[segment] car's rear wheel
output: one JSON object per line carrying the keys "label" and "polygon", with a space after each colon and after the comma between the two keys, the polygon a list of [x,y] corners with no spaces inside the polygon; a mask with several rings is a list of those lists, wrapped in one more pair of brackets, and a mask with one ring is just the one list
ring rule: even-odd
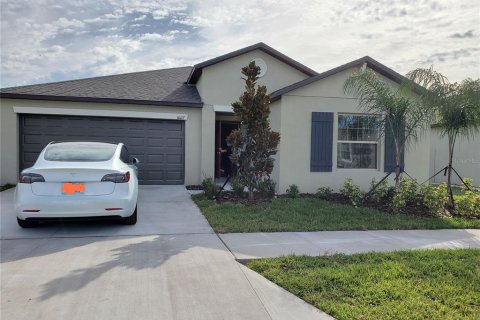
{"label": "car's rear wheel", "polygon": [[31,228],[36,226],[39,224],[35,221],[23,220],[17,218],[18,225],[22,228]]}
{"label": "car's rear wheel", "polygon": [[127,225],[135,225],[137,221],[137,207],[136,205],[135,210],[131,216],[123,219],[122,222],[122,224]]}

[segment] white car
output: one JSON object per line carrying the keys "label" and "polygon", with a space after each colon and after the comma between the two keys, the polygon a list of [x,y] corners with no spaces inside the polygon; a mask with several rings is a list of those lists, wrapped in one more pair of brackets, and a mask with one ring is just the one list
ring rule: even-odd
{"label": "white car", "polygon": [[43,149],[33,167],[23,170],[15,191],[15,208],[18,224],[23,228],[35,226],[38,221],[71,218],[80,219],[89,218],[117,218],[125,224],[134,225],[137,220],[137,206],[138,188],[137,167],[138,159],[129,157],[127,149],[122,143],[84,142],[51,142]]}

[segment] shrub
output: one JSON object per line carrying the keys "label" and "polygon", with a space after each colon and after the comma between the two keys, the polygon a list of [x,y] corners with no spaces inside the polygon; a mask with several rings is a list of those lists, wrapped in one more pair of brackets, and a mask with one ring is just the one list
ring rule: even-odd
{"label": "shrub", "polygon": [[462,184],[462,191],[469,191],[474,189],[473,180],[472,178],[464,178],[463,180],[464,184]]}
{"label": "shrub", "polygon": [[[388,197],[390,186],[389,188],[388,183],[386,179],[379,184],[378,185],[376,189],[370,194],[370,199],[375,202],[379,202],[384,199]],[[372,178],[371,182],[370,183],[370,189],[372,190],[377,184],[376,178]]]}
{"label": "shrub", "polygon": [[300,194],[298,186],[294,184],[293,184],[288,187],[290,188],[287,188],[286,193],[290,198],[297,198],[299,195]]}
{"label": "shrub", "polygon": [[383,199],[382,200],[386,203],[391,203],[395,194],[395,187],[391,186],[392,187],[388,187],[385,195]]}
{"label": "shrub", "polygon": [[361,204],[364,195],[359,186],[355,184],[354,184],[352,179],[349,178],[345,180],[345,181],[341,190],[340,188],[340,193],[348,198],[353,206],[356,207]]}
{"label": "shrub", "polygon": [[463,195],[458,197],[456,201],[456,206],[457,214],[464,216],[471,217],[480,218],[480,190],[476,190],[472,189],[472,191],[465,191]]}
{"label": "shrub", "polygon": [[448,197],[447,186],[446,182],[438,185],[429,185],[420,189],[419,193],[421,194],[422,203],[425,207],[430,215],[441,215],[443,212],[445,206],[448,202]]}
{"label": "shrub", "polygon": [[258,191],[265,197],[273,197],[275,194],[275,189],[276,183],[272,180],[269,178],[267,178],[260,182],[258,186]]}
{"label": "shrub", "polygon": [[218,186],[215,183],[213,179],[214,178],[209,177],[204,179],[201,184],[203,188],[204,192],[204,195],[209,199],[214,199],[217,194],[218,190]]}
{"label": "shrub", "polygon": [[244,195],[244,191],[245,187],[242,183],[239,178],[234,177],[231,181],[231,186],[233,194],[238,197],[242,197]]}
{"label": "shrub", "polygon": [[326,199],[332,194],[333,190],[332,188],[328,187],[322,187],[317,190],[316,197],[320,198],[321,199]]}
{"label": "shrub", "polygon": [[392,204],[391,204],[394,209],[400,209],[406,207],[410,205],[418,205],[421,201],[421,196],[418,192],[418,187],[417,182],[411,179],[405,178],[400,181],[399,187],[396,189],[392,200]]}

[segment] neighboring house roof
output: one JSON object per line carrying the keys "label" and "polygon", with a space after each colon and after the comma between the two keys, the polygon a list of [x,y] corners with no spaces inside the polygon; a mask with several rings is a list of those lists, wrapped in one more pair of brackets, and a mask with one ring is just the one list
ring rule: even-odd
{"label": "neighboring house roof", "polygon": [[201,76],[203,68],[210,66],[234,57],[256,50],[260,50],[268,54],[285,63],[309,76],[313,76],[318,74],[317,72],[298,62],[278,51],[269,46],[262,42],[246,47],[212,59],[203,62],[195,65],[194,66],[190,75],[187,81],[188,84],[195,84]]}
{"label": "neighboring house roof", "polygon": [[282,95],[297,89],[308,85],[312,83],[325,78],[353,67],[360,66],[366,63],[368,67],[391,80],[395,82],[400,83],[405,80],[405,77],[370,57],[366,56],[359,59],[350,62],[327,71],[298,82],[280,89],[271,93],[270,96],[271,101],[273,102],[280,99]]}
{"label": "neighboring house roof", "polygon": [[128,103],[154,105],[183,106],[190,107],[202,107],[202,101],[195,86],[186,85],[186,81],[191,72],[192,67],[177,68],[122,74],[50,83],[7,88],[1,88],[0,97],[4,98],[46,100],[73,101],[117,103]]}

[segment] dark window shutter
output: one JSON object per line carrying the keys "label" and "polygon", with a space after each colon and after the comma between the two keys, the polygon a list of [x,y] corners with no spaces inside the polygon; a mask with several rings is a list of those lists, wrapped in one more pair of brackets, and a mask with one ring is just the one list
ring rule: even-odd
{"label": "dark window shutter", "polygon": [[333,112],[313,112],[312,115],[311,142],[311,172],[331,172],[332,170],[333,137],[333,122],[334,116]]}
{"label": "dark window shutter", "polygon": [[[395,157],[395,145],[391,129],[390,124],[387,120],[385,126],[385,148],[384,171],[389,172],[395,169],[396,164]],[[401,151],[401,155],[400,164],[403,169],[404,167],[404,163],[405,147]]]}

